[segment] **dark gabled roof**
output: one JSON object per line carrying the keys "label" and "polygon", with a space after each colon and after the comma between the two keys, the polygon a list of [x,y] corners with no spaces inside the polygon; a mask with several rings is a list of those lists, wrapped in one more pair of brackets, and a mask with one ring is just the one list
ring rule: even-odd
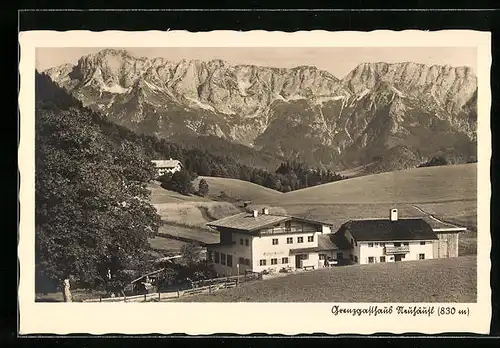
{"label": "dark gabled roof", "polygon": [[223,218],[206,224],[209,226],[217,228],[218,227],[250,232],[256,231],[279,223],[291,220],[301,221],[321,225],[324,223],[316,221],[295,217],[283,215],[265,214],[259,213],[255,218],[252,213],[246,213],[246,212]]}
{"label": "dark gabled roof", "polygon": [[327,234],[323,234],[318,236],[318,251],[334,250],[338,250],[339,248],[334,241],[334,235],[329,233]]}
{"label": "dark gabled roof", "polygon": [[358,241],[379,241],[402,240],[434,240],[439,238],[428,223],[422,219],[400,219],[396,221],[392,221],[385,219],[378,219],[376,220],[352,220],[342,225],[339,231],[349,231],[352,236]]}

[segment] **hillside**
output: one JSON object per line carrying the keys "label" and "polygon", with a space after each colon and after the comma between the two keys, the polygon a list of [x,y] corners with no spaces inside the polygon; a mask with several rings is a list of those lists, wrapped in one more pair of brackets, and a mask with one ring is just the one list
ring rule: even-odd
{"label": "hillside", "polygon": [[477,165],[473,163],[458,165],[420,168],[372,175],[349,179],[294,191],[277,196],[273,199],[268,200],[269,203],[292,204],[363,204],[386,203],[390,204],[399,203],[431,203],[453,201],[476,200],[477,192]]}
{"label": "hillside", "polygon": [[[43,73],[87,106],[103,114],[109,120],[138,132],[183,142],[187,139],[202,139],[193,142],[193,147],[205,143],[210,136],[220,138],[219,145],[210,141],[209,151],[215,151],[222,146],[226,154],[241,155],[241,160],[249,165],[270,168],[277,159],[298,160],[313,165],[324,165],[335,171],[373,164],[365,168],[380,172],[410,168],[438,155],[446,156],[451,163],[463,163],[476,157],[476,127],[477,79],[470,67],[430,66],[408,62],[390,64],[382,62],[362,63],[341,79],[315,67],[304,65],[289,69],[247,65],[234,65],[222,60],[201,61],[195,60],[169,61],[163,58],[133,56],[125,50],[104,49],[96,53],[84,56],[74,65],[65,65],[48,69]],[[253,149],[245,150],[232,144],[238,143]]]}
{"label": "hillside", "polygon": [[477,298],[477,259],[473,256],[455,258],[387,263],[346,266],[292,274],[277,278],[245,283],[234,289],[222,290],[209,294],[182,297],[177,302],[326,302],[330,303],[355,302],[375,303],[382,302],[412,303],[417,302],[457,302],[462,303],[475,302]]}
{"label": "hillside", "polygon": [[269,200],[281,195],[283,193],[249,182],[236,179],[211,177],[199,176],[194,182],[195,187],[198,187],[199,182],[202,178],[206,180],[209,186],[209,195],[213,197],[218,197],[223,191],[228,199],[239,201]]}
{"label": "hillside", "polygon": [[477,173],[477,164],[471,164],[461,165],[419,168],[403,171],[364,176],[295,191],[257,202],[260,206],[267,205],[280,211],[285,210],[287,214],[328,222],[333,225],[333,230],[337,230],[342,224],[351,219],[387,218],[390,209],[395,208],[399,209],[399,216],[403,218],[418,217],[424,217],[431,214],[443,221],[465,227],[469,230],[459,237],[459,255],[476,255],[477,237],[477,193],[476,189]]}

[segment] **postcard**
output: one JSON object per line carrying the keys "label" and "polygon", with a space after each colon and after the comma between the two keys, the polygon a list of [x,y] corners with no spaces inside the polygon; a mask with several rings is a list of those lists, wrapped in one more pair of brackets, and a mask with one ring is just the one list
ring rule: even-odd
{"label": "postcard", "polygon": [[491,319],[490,262],[490,94],[491,33],[465,30],[421,31],[382,31],[364,32],[297,31],[292,33],[259,31],[165,32],[28,31],[20,33],[19,244],[19,334],[115,333],[134,334],[255,334],[488,333]]}

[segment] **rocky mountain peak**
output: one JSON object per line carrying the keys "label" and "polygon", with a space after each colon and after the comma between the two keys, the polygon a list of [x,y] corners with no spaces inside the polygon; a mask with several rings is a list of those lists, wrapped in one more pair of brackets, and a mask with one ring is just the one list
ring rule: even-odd
{"label": "rocky mountain peak", "polygon": [[213,135],[285,157],[305,160],[311,163],[358,165],[380,157],[396,145],[413,153],[414,157],[432,155],[433,151],[450,151],[467,152],[462,145],[475,140],[477,80],[471,68],[432,65],[409,62],[392,63],[382,62],[361,63],[341,80],[330,73],[313,66],[303,65],[288,69],[250,65],[233,65],[223,59],[170,61],[165,58],[134,57],[125,50],[106,49],[80,58],[76,66],[65,65],[44,71],[59,85],[69,91],[85,105],[98,110],[116,122],[138,131],[167,137],[189,135]]}

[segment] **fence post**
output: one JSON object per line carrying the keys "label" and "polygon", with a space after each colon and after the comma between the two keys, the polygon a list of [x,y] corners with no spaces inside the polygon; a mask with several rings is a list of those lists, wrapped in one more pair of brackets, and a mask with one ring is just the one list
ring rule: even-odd
{"label": "fence post", "polygon": [[210,279],[209,284],[209,295],[212,291],[212,279]]}
{"label": "fence post", "polygon": [[181,297],[180,296],[180,293],[178,288],[177,290],[177,298]]}
{"label": "fence post", "polygon": [[158,291],[158,302],[162,301],[161,300],[161,293],[162,292]]}
{"label": "fence post", "polygon": [[100,293],[99,298],[99,302],[102,302],[102,296]]}
{"label": "fence post", "polygon": [[144,293],[144,302],[148,301],[146,299],[147,296],[147,293]]}

